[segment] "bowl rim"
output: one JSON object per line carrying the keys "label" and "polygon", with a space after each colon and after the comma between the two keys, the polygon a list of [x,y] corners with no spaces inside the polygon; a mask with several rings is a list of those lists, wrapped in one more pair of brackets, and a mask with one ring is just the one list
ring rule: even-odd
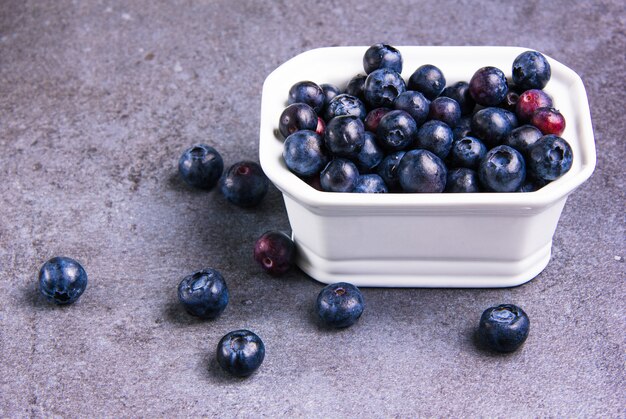
{"label": "bowl rim", "polygon": [[[278,116],[272,113],[272,102],[276,100],[276,95],[287,97],[287,92],[276,91],[275,85],[299,66],[310,60],[353,60],[355,55],[362,55],[369,46],[338,46],[312,49],[296,55],[278,67],[268,75],[263,84],[261,107],[259,155],[261,166],[268,177],[281,192],[304,205],[315,208],[335,209],[366,208],[378,209],[389,208],[417,209],[422,208],[520,208],[529,210],[544,207],[557,201],[566,196],[587,180],[594,171],[596,162],[596,151],[588,99],[584,85],[578,74],[568,67],[547,55],[543,54],[550,63],[553,77],[558,76],[568,81],[569,92],[572,100],[576,101],[578,113],[582,116],[575,121],[579,135],[581,170],[571,171],[536,191],[523,193],[519,192],[502,193],[494,192],[487,192],[460,194],[444,193],[402,193],[368,194],[327,192],[316,190],[290,171],[283,162],[282,155],[277,157],[271,142],[284,141],[276,133]],[[394,46],[404,54],[408,53],[412,54],[442,52],[461,55],[470,55],[474,52],[479,55],[487,53],[515,55],[533,49],[520,47],[494,46]]]}

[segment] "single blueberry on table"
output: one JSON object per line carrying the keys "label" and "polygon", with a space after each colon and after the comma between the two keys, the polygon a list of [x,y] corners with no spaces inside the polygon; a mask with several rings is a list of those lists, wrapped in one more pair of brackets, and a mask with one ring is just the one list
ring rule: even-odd
{"label": "single blueberry on table", "polygon": [[384,68],[392,70],[398,73],[402,73],[403,60],[400,52],[392,46],[385,44],[379,43],[371,46],[365,52],[363,59],[363,67],[366,73],[369,74],[378,69]]}
{"label": "single blueberry on table", "polygon": [[408,113],[415,121],[418,126],[422,125],[428,118],[430,107],[430,103],[420,92],[412,91],[406,91],[398,96],[393,103],[393,108],[397,110],[402,110]]}
{"label": "single blueberry on table", "polygon": [[361,150],[365,140],[365,129],[362,120],[355,116],[349,115],[341,115],[335,117],[329,121],[327,125],[324,139],[326,147],[332,155],[336,156],[353,157]]}
{"label": "single blueberry on table", "polygon": [[543,107],[552,107],[553,103],[552,99],[548,94],[541,90],[536,89],[532,89],[523,92],[519,97],[515,110],[518,119],[523,123],[528,122],[536,110]]}
{"label": "single blueberry on table", "polygon": [[454,99],[460,105],[461,113],[464,116],[471,115],[475,107],[476,103],[470,93],[470,87],[468,83],[463,81],[461,81],[447,87],[441,92],[440,96],[447,97]]}
{"label": "single blueberry on table", "polygon": [[359,74],[351,78],[343,92],[349,95],[354,96],[364,101],[364,87],[367,76],[363,74]]}
{"label": "single blueberry on table", "polygon": [[480,186],[477,173],[473,170],[466,168],[458,168],[448,171],[445,193],[471,193],[480,192]]}
{"label": "single blueberry on table", "polygon": [[185,183],[191,186],[207,190],[214,188],[223,172],[223,159],[216,149],[205,144],[197,144],[184,151],[179,160],[178,165],[179,174]]}
{"label": "single blueberry on table", "polygon": [[448,158],[451,167],[472,169],[473,170],[477,170],[480,162],[487,152],[486,146],[478,139],[474,137],[468,136],[453,142]]}
{"label": "single blueberry on table", "polygon": [[461,114],[460,105],[453,99],[446,97],[438,97],[430,103],[428,118],[432,120],[438,120],[446,123],[449,127],[454,128],[461,119]]}
{"label": "single blueberry on table", "polygon": [[525,179],[526,175],[526,168],[524,159],[518,151],[506,145],[500,145],[489,150],[481,161],[479,168],[479,180],[484,189],[495,192],[514,192],[521,186]]}
{"label": "single blueberry on table", "polygon": [[383,158],[383,159],[376,169],[376,173],[382,178],[390,191],[395,192],[401,191],[401,188],[398,176],[398,167],[401,160],[405,153],[405,151],[398,151],[389,154]]}
{"label": "single blueberry on table", "polygon": [[480,110],[473,115],[471,125],[471,131],[473,135],[483,141],[488,148],[492,148],[502,143],[505,137],[512,131],[514,127],[510,118],[506,110],[494,107],[489,107]]}
{"label": "single blueberry on table", "polygon": [[71,258],[59,256],[60,257],[54,257],[44,263],[39,272],[38,279],[40,292],[47,300],[60,305],[66,305],[71,304],[78,300],[85,290],[87,286],[88,280],[87,273],[79,262]]}
{"label": "single blueberry on table", "polygon": [[430,64],[419,66],[410,77],[408,81],[407,88],[412,91],[417,91],[423,94],[427,99],[432,100],[439,96],[444,89],[446,84],[446,80],[441,70],[437,67]]}
{"label": "single blueberry on table", "polygon": [[309,105],[302,103],[295,103],[286,107],[281,114],[279,121],[279,130],[283,137],[286,138],[291,134],[299,130],[316,130],[318,123],[318,117],[315,111]]}
{"label": "single blueberry on table", "polygon": [[283,155],[284,160],[288,168],[293,172],[300,176],[306,177],[319,174],[328,162],[323,139],[315,132],[308,130],[301,130],[290,135],[284,142]]}
{"label": "single blueberry on table", "polygon": [[360,173],[368,173],[375,169],[377,165],[381,162],[385,155],[383,151],[377,143],[375,135],[371,132],[365,130],[364,137],[364,143],[357,155],[353,160],[359,170]]}
{"label": "single blueberry on table", "polygon": [[512,73],[513,81],[521,90],[536,89],[543,89],[551,78],[551,67],[547,60],[541,53],[534,51],[527,51],[517,56],[512,65]]}
{"label": "single blueberry on table", "polygon": [[544,107],[536,109],[531,118],[531,124],[538,128],[545,136],[551,134],[559,136],[562,134],[565,129],[566,124],[564,116],[556,109],[549,107]]}
{"label": "single blueberry on table", "polygon": [[359,173],[356,165],[349,160],[342,158],[336,158],[331,160],[321,173],[320,178],[320,183],[323,190],[329,192],[352,192],[356,184]]}
{"label": "single blueberry on table", "polygon": [[406,112],[402,110],[395,110],[389,112],[383,116],[378,126],[376,136],[379,143],[385,150],[396,151],[404,149],[412,144],[417,134],[417,125],[414,119]]}
{"label": "single blueberry on table", "polygon": [[229,292],[225,281],[220,272],[212,268],[207,268],[187,276],[179,283],[177,291],[179,300],[187,312],[192,315],[204,319],[213,319],[218,317],[225,309],[229,301]]}
{"label": "single blueberry on table", "polygon": [[331,284],[322,289],[317,298],[315,308],[319,318],[323,324],[329,327],[340,328],[348,327],[356,323],[363,313],[365,305],[364,299],[359,289],[350,283],[342,282]]}
{"label": "single blueberry on table", "polygon": [[496,307],[491,307],[484,311],[480,319],[478,330],[478,338],[481,344],[487,348],[497,352],[506,353],[515,351],[525,342],[529,334],[530,322],[526,313],[518,306],[511,304],[504,304]]}
{"label": "single blueberry on table", "polygon": [[312,81],[300,81],[292,86],[289,91],[288,104],[299,103],[304,103],[312,107],[316,113],[320,113],[324,107],[325,96],[322,88]]}
{"label": "single blueberry on table", "polygon": [[346,115],[352,115],[364,120],[367,113],[364,103],[358,98],[344,93],[336,96],[329,102],[325,112],[325,120],[329,121],[337,116]]}
{"label": "single blueberry on table", "polygon": [[365,100],[371,109],[381,107],[391,107],[395,99],[401,94],[406,91],[406,85],[399,73],[389,69],[383,68],[371,72],[368,76],[365,83],[364,92]]}
{"label": "single blueberry on table", "polygon": [[294,243],[288,235],[280,231],[267,231],[257,239],[254,249],[254,258],[264,271],[273,276],[281,276],[290,270],[294,265],[296,253],[296,248]]}
{"label": "single blueberry on table", "polygon": [[478,104],[485,106],[495,106],[502,102],[505,97],[508,90],[507,80],[504,74],[500,69],[490,66],[480,68],[474,74],[469,83],[469,90],[472,97]]}
{"label": "single blueberry on table", "polygon": [[240,207],[253,207],[258,205],[266,195],[269,187],[269,181],[258,163],[250,161],[242,161],[234,164],[226,171],[220,180],[220,190],[228,201]]}
{"label": "single blueberry on table", "polygon": [[529,147],[527,155],[527,161],[529,174],[535,179],[546,181],[551,181],[560,177],[571,169],[573,161],[573,155],[571,147],[567,141],[562,138],[555,135],[547,135],[540,138]]}
{"label": "single blueberry on table", "polygon": [[528,151],[531,145],[535,143],[538,139],[542,137],[543,135],[539,129],[531,125],[523,125],[514,129],[504,138],[503,143],[504,144],[514,148],[520,152],[526,157],[528,155]]}
{"label": "single blueberry on table", "polygon": [[453,141],[453,133],[450,127],[442,121],[435,120],[431,120],[422,125],[418,130],[415,143],[416,148],[422,149],[430,151],[442,159],[446,158],[450,152]]}
{"label": "single blueberry on table", "polygon": [[431,193],[439,193],[444,191],[446,183],[447,173],[446,167],[442,160],[433,153],[427,150],[415,149],[405,153],[398,167],[398,176],[401,187],[406,192]]}
{"label": "single blueberry on table", "polygon": [[236,377],[247,377],[256,371],[261,365],[265,356],[265,345],[259,336],[248,330],[243,329],[230,332],[223,337],[218,343],[216,351],[216,358],[220,366],[227,372]]}
{"label": "single blueberry on table", "polygon": [[388,189],[383,179],[379,175],[375,174],[366,174],[364,175],[360,175],[357,179],[356,185],[352,192],[359,193],[387,193]]}

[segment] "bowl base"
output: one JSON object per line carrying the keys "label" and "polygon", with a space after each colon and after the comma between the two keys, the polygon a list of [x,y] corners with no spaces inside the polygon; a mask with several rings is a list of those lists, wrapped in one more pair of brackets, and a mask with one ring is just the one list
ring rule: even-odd
{"label": "bowl base", "polygon": [[348,282],[360,287],[413,287],[436,288],[501,288],[518,286],[529,281],[538,275],[549,264],[552,241],[524,259],[516,261],[505,260],[411,259],[368,260],[364,259],[342,260],[329,260],[321,257],[296,241],[298,249],[297,265],[307,274],[319,282],[325,283]]}

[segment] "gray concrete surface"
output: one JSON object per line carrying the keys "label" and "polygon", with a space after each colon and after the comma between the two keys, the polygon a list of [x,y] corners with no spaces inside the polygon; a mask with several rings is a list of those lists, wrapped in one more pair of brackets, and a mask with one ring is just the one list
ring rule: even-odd
{"label": "gray concrete surface", "polygon": [[[0,417],[181,417],[185,416],[254,417],[519,417],[546,416],[623,417],[625,405],[624,342],[624,204],[625,11],[622,1],[426,2],[396,1],[389,5],[369,0],[333,2],[173,1],[40,1],[4,0],[0,6]],[[545,271],[528,284],[512,289],[484,290],[409,289],[364,289],[368,308],[358,325],[338,333],[321,330],[312,319],[312,305],[321,285],[297,271],[280,280],[262,275],[250,257],[255,238],[267,229],[290,229],[280,194],[273,188],[258,210],[243,210],[229,206],[217,192],[204,193],[186,189],[176,177],[176,161],[182,149],[199,140],[217,146],[227,163],[257,158],[261,85],[271,69],[309,48],[337,45],[367,45],[384,40],[397,45],[519,45],[543,51],[579,72],[588,90],[598,154],[596,174],[569,198],[554,238],[553,257]],[[493,356],[476,349],[470,337],[483,308],[502,302],[519,303],[530,315],[533,329],[523,350],[508,356]],[[222,270],[230,286],[232,300],[224,315],[212,323],[196,321],[179,310],[174,289],[184,275],[207,265]],[[89,272],[90,286],[77,304],[65,308],[51,307],[38,297],[35,280],[39,267],[47,258],[61,254],[78,258]],[[248,380],[231,379],[218,370],[212,354],[221,335],[241,326],[257,331],[267,344],[267,357],[260,371]]]}

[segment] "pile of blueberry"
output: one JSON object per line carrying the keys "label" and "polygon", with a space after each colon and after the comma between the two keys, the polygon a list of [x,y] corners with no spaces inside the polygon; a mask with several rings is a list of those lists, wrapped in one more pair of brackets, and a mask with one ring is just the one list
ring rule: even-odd
{"label": "pile of blueberry", "polygon": [[508,80],[502,70],[489,66],[478,69],[467,83],[463,81],[448,86],[441,70],[433,64],[425,64],[416,69],[406,82],[401,76],[403,61],[400,51],[389,45],[375,44],[366,51],[363,58],[364,73],[353,77],[342,92],[337,86],[304,81],[294,84],[289,91],[288,104],[280,116],[277,127],[284,140],[283,157],[288,169],[317,189],[330,192],[382,193],[389,192],[528,192],[536,190],[567,172],[572,166],[572,150],[567,141],[560,137],[565,128],[565,118],[553,105],[552,98],[543,91],[551,76],[550,65],[543,55],[534,51],[527,51],[519,55],[512,64],[512,80]]}

